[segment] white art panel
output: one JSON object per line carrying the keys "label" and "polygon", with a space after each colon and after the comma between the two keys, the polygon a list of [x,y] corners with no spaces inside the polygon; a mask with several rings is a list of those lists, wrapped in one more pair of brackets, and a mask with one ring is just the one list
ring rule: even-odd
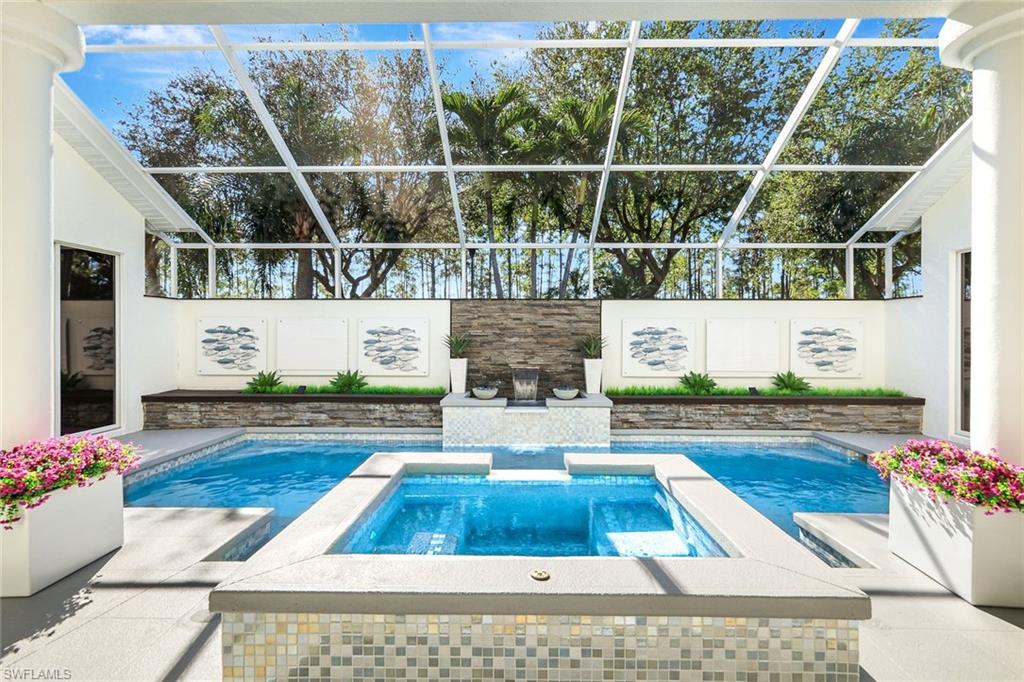
{"label": "white art panel", "polygon": [[108,317],[95,317],[69,320],[69,345],[68,370],[72,373],[78,372],[84,375],[113,375],[115,366],[114,318]]}
{"label": "white art panel", "polygon": [[627,319],[622,320],[622,375],[628,377],[667,377],[680,376],[692,370],[694,366],[696,327],[694,321],[683,319],[649,318]]}
{"label": "white art panel", "polygon": [[261,318],[208,318],[197,320],[197,343],[196,370],[198,374],[213,375],[250,375],[266,369],[267,356],[266,343],[266,320]]}
{"label": "white art panel", "polygon": [[863,376],[863,359],[864,325],[862,320],[850,319],[798,319],[791,322],[790,352],[790,369],[799,376],[810,377],[856,378]]}
{"label": "white art panel", "polygon": [[780,371],[780,333],[778,321],[772,319],[719,318],[707,320],[706,350],[707,372],[712,375],[755,376],[770,376]]}
{"label": "white art panel", "polygon": [[426,376],[429,372],[429,322],[427,318],[366,318],[358,321],[358,370],[366,376]]}
{"label": "white art panel", "polygon": [[278,318],[276,326],[276,362],[275,369],[286,375],[331,375],[348,369],[348,328],[347,321],[343,319],[317,318]]}

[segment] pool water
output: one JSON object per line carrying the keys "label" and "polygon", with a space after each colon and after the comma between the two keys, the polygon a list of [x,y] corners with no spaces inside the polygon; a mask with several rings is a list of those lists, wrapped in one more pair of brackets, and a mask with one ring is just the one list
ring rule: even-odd
{"label": "pool water", "polygon": [[[252,440],[236,444],[210,456],[128,485],[125,494],[126,504],[133,506],[235,507],[270,507],[275,510],[270,531],[273,536],[377,451],[440,451],[439,443]],[[864,461],[811,444],[705,443],[616,443],[607,453],[683,453],[790,535],[799,535],[791,516],[795,512],[839,512],[884,513],[888,511],[888,487]],[[495,468],[563,469],[563,448],[525,449],[473,447],[473,451],[492,450]],[[601,452],[592,447],[586,452]]]}
{"label": "pool water", "polygon": [[726,555],[701,526],[650,476],[569,476],[556,480],[497,480],[482,476],[410,476],[403,479],[392,493],[346,540],[331,550],[338,553],[381,554],[472,555],[693,557]]}

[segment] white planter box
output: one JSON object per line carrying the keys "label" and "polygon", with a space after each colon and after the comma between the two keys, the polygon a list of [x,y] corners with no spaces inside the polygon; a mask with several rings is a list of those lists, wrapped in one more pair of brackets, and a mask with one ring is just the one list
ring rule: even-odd
{"label": "white planter box", "polygon": [[970,603],[981,606],[1024,607],[1024,513],[1016,512],[986,515],[983,509],[952,499],[933,501],[928,494],[893,481],[890,487],[889,550]]}
{"label": "white planter box", "polygon": [[24,510],[21,518],[8,530],[0,529],[0,597],[29,596],[123,545],[123,496],[121,475],[108,474],[106,478],[84,488],[75,487],[54,492],[46,502],[36,508]]}
{"label": "white planter box", "polygon": [[468,361],[466,358],[452,358],[450,361],[451,390],[453,394],[464,394],[466,391],[467,365]]}
{"label": "white planter box", "polygon": [[600,393],[601,387],[603,360],[599,358],[597,359],[584,359],[585,371],[586,393],[589,395],[595,395]]}

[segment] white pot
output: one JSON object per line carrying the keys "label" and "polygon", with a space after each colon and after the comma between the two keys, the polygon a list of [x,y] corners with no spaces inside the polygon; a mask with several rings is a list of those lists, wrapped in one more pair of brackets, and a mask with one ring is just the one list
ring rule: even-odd
{"label": "white pot", "polygon": [[584,359],[586,391],[587,394],[599,394],[601,390],[601,385],[603,360],[599,358],[595,359]]}
{"label": "white pot", "polygon": [[450,367],[451,389],[453,394],[464,394],[466,390],[467,362],[467,358],[452,358],[450,361]]}
{"label": "white pot", "polygon": [[51,493],[49,499],[38,507],[22,511],[22,517],[9,529],[0,529],[0,597],[29,596],[121,546],[124,539],[122,477],[109,473],[106,478],[86,487],[75,487]]}
{"label": "white pot", "polygon": [[933,501],[927,493],[906,486],[894,479],[890,487],[889,550],[970,603],[981,606],[1024,607],[1024,512],[986,514],[982,508],[949,498]]}

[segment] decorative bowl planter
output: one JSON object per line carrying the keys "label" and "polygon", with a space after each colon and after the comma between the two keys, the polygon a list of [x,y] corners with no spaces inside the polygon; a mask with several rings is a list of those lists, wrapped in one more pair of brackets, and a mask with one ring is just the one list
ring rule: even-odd
{"label": "decorative bowl planter", "polygon": [[473,387],[472,392],[477,399],[484,400],[489,400],[494,398],[497,394],[497,387],[487,386],[476,386],[478,387]]}
{"label": "decorative bowl planter", "polygon": [[981,606],[1024,607],[1024,511],[998,511],[986,515],[984,508],[945,496],[933,500],[929,493],[910,486],[894,475],[890,489],[889,550],[970,603]]}
{"label": "decorative bowl planter", "polygon": [[572,387],[558,387],[553,389],[554,396],[561,400],[571,400],[576,398],[579,394],[579,389]]}
{"label": "decorative bowl planter", "polygon": [[603,363],[603,359],[599,358],[588,358],[584,359],[585,373],[586,393],[595,395],[601,393],[601,384]]}
{"label": "decorative bowl planter", "polygon": [[43,505],[21,511],[22,517],[8,529],[0,529],[0,597],[29,596],[121,546],[124,538],[122,477],[110,471],[103,479],[84,487],[76,486],[51,492]]}
{"label": "decorative bowl planter", "polygon": [[467,365],[468,361],[466,358],[450,358],[450,368],[451,390],[453,394],[464,394],[466,391]]}

